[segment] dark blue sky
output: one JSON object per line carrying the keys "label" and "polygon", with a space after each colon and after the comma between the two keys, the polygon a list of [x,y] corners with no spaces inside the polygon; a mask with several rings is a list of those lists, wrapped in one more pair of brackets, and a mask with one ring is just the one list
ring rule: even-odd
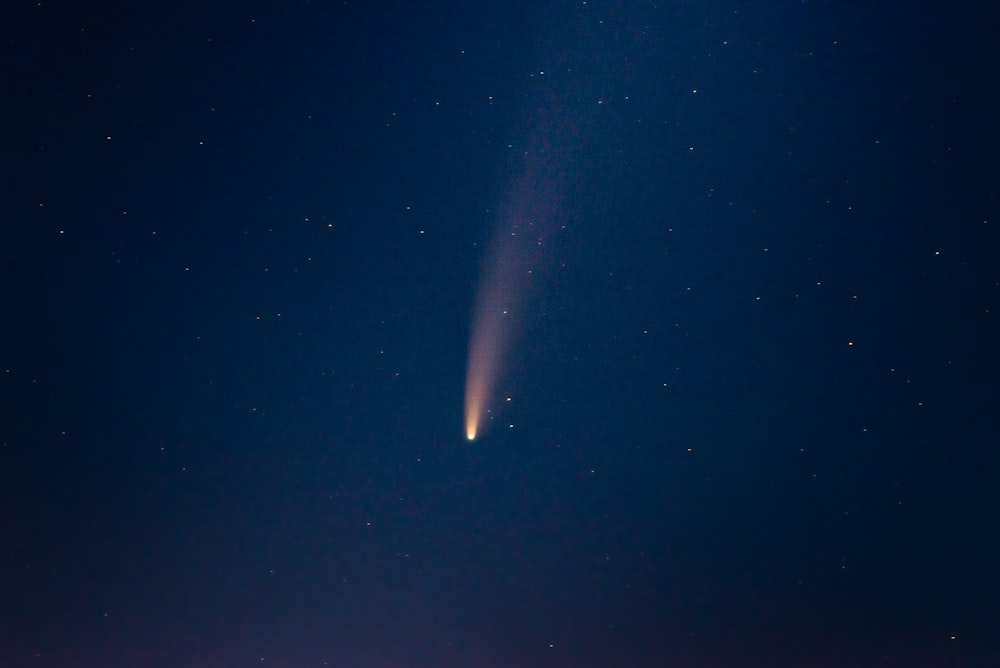
{"label": "dark blue sky", "polygon": [[[4,93],[0,254],[0,666],[413,667],[983,667],[1000,665],[998,351],[1000,295],[996,16],[987,3],[720,2],[12,2],[1,12]],[[487,432],[470,444],[463,433],[463,396],[474,300],[490,277],[490,240],[517,220],[545,231],[545,243],[523,261],[517,332],[504,356]]]}

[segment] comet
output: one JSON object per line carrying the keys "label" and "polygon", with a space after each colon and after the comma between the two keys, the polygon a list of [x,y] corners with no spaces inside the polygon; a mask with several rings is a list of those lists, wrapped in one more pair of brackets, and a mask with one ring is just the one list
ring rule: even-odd
{"label": "comet", "polygon": [[465,430],[467,439],[472,442],[481,433],[485,418],[490,410],[495,386],[501,379],[501,363],[508,352],[515,325],[515,295],[523,289],[523,277],[517,275],[516,249],[510,244],[495,243],[494,254],[485,271],[485,278],[479,290],[474,310],[472,332],[469,346],[465,395]]}
{"label": "comet", "polygon": [[498,206],[496,228],[483,259],[481,278],[474,305],[468,356],[465,391],[465,435],[470,442],[481,436],[493,412],[493,403],[497,387],[507,380],[512,350],[523,329],[529,313],[533,295],[552,265],[549,256],[549,243],[561,226],[566,163],[564,150],[552,148],[560,144],[562,130],[545,113],[536,118],[536,131],[520,155],[523,160]]}
{"label": "comet", "polygon": [[559,267],[559,234],[571,220],[593,220],[588,201],[599,173],[596,169],[615,135],[605,123],[611,105],[604,104],[613,83],[625,74],[619,66],[628,60],[598,35],[571,21],[548,42],[553,48],[550,59],[560,65],[556,71],[541,70],[532,76],[533,88],[522,124],[513,129],[515,138],[506,144],[509,166],[501,182],[492,239],[486,244],[472,313],[464,401],[464,433],[469,442],[480,438],[496,413],[495,399],[516,368],[514,351],[528,321],[540,314],[532,312],[536,294]]}

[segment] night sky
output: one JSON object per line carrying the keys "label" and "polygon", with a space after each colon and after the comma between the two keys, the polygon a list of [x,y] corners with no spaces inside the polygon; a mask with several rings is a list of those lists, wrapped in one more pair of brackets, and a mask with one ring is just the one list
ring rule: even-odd
{"label": "night sky", "polygon": [[[1000,667],[1000,105],[1000,24],[992,2],[853,2],[844,0],[119,2],[10,0],[0,12],[3,76],[0,265],[0,667],[658,668]],[[464,402],[478,330],[491,352],[482,416],[475,440],[467,439]]]}

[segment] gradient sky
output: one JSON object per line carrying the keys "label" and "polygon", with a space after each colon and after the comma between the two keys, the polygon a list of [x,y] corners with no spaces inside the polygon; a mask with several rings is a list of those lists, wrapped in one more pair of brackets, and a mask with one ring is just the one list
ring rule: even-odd
{"label": "gradient sky", "polygon": [[[997,18],[989,3],[848,2],[827,0],[612,2],[12,2],[0,12],[4,79],[0,333],[0,667],[441,668],[994,667],[1000,664],[999,489],[1000,260]],[[492,281],[495,243],[516,223],[545,242],[517,258],[516,325],[499,360],[489,430],[470,444],[465,437],[463,402],[476,296]]]}

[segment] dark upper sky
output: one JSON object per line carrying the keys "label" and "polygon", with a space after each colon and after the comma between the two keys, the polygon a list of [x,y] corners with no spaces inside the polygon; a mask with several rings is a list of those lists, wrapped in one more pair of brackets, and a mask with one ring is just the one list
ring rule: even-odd
{"label": "dark upper sky", "polygon": [[[997,18],[989,3],[848,2],[827,0],[611,2],[11,2],[4,6],[0,368],[0,666],[455,668],[1000,666],[998,319],[1000,304]],[[545,243],[518,264],[517,316],[485,435],[465,441],[462,406],[474,297],[491,279],[489,242],[517,222],[535,225]]]}

